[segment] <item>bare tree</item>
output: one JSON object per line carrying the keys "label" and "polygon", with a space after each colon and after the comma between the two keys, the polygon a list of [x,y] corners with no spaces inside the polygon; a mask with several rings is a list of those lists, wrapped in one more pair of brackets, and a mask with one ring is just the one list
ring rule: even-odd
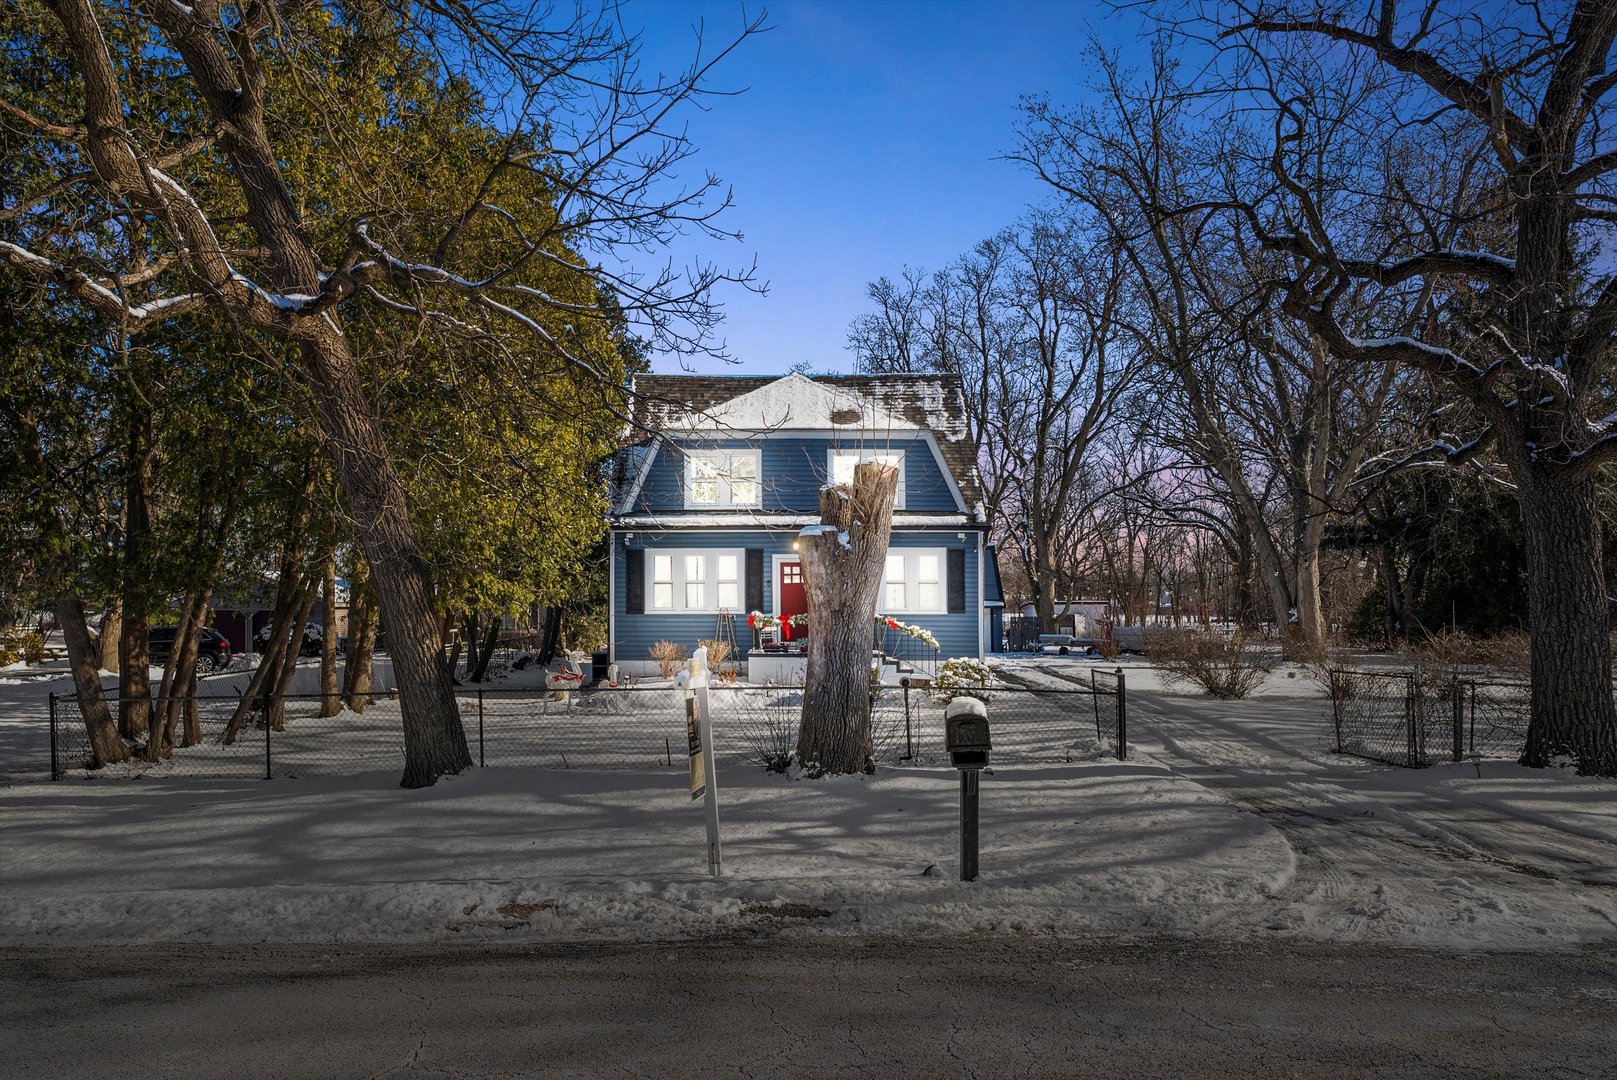
{"label": "bare tree", "polygon": [[[1454,462],[1494,453],[1507,467],[1521,505],[1526,539],[1532,633],[1532,719],[1524,763],[1541,766],[1567,756],[1585,773],[1617,775],[1617,712],[1612,699],[1609,605],[1598,503],[1601,468],[1617,456],[1617,426],[1610,375],[1617,316],[1617,277],[1595,255],[1617,218],[1617,143],[1612,140],[1617,5],[1587,0],[1568,4],[1528,3],[1487,16],[1468,5],[1430,2],[1413,11],[1388,0],[1375,5],[1242,3],[1215,27],[1245,72],[1259,72],[1273,128],[1257,173],[1232,202],[1267,249],[1294,259],[1279,282],[1285,310],[1319,336],[1336,356],[1363,365],[1397,363],[1441,378],[1470,405],[1479,426],[1437,438],[1416,454]],[[1312,149],[1335,118],[1319,106],[1334,85],[1366,88],[1356,124],[1376,130],[1390,143],[1400,135],[1454,146],[1459,163],[1445,188],[1433,192],[1418,181],[1363,185],[1363,170],[1334,170],[1329,180],[1339,210],[1324,212]],[[1362,289],[1382,300],[1416,288],[1437,296],[1432,316],[1412,332],[1354,332],[1342,301]],[[1401,244],[1390,250],[1379,239],[1394,229]]]}
{"label": "bare tree", "polygon": [[[47,0],[59,32],[37,37],[77,78],[67,99],[34,102],[21,86],[0,86],[0,120],[33,136],[35,183],[0,210],[0,256],[19,271],[64,290],[128,334],[200,309],[223,311],[242,327],[288,346],[311,399],[381,602],[403,706],[407,786],[424,785],[471,762],[440,651],[431,586],[387,443],[362,385],[347,320],[384,314],[413,320],[416,329],[499,351],[515,326],[528,334],[528,347],[592,379],[601,408],[617,408],[618,367],[590,344],[608,335],[581,331],[627,320],[664,349],[702,349],[717,318],[709,291],[723,280],[746,280],[712,267],[637,275],[621,255],[662,245],[686,228],[707,229],[727,201],[712,176],[680,188],[672,175],[693,150],[673,119],[701,93],[713,63],[760,24],[751,21],[728,46],[676,76],[644,82],[612,8],[564,12],[522,4],[386,3],[336,12],[321,4],[138,1],[128,7],[89,0]],[[399,71],[435,71],[464,119],[456,131],[485,132],[483,173],[450,210],[414,215],[410,174],[378,167],[388,156],[364,142],[331,52],[332,35],[347,32],[350,45],[390,41],[399,51]],[[333,189],[293,183],[285,166],[312,129],[332,154]],[[152,109],[152,77],[164,83],[188,108]],[[324,212],[354,206],[339,230],[311,218],[311,192]],[[126,246],[106,243],[108,233],[141,239]]]}
{"label": "bare tree", "polygon": [[1152,364],[1150,435],[1214,477],[1235,511],[1233,523],[1246,530],[1275,625],[1292,627],[1287,644],[1304,653],[1318,651],[1325,629],[1320,583],[1322,546],[1330,516],[1351,501],[1347,495],[1398,384],[1396,364],[1354,365],[1337,358],[1323,340],[1283,312],[1266,287],[1278,257],[1257,243],[1244,221],[1207,204],[1206,191],[1225,181],[1228,134],[1197,129],[1191,93],[1175,81],[1174,62],[1159,48],[1144,86],[1134,87],[1112,59],[1095,50],[1100,77],[1093,107],[1064,112],[1044,101],[1030,102],[1017,156],[1065,196],[1094,213],[1139,299],[1121,308],[1115,320]]}
{"label": "bare tree", "polygon": [[1113,475],[1096,461],[1106,435],[1121,423],[1140,365],[1138,352],[1128,347],[1118,320],[1127,285],[1114,254],[1074,219],[1035,214],[1019,227],[1003,231],[930,280],[908,271],[899,286],[883,278],[868,289],[878,310],[854,320],[849,343],[863,369],[873,371],[945,371],[962,377],[983,481],[988,520],[996,536],[1023,560],[1042,628],[1053,631],[1061,585],[1070,580],[1071,535],[1095,501],[1113,490],[1097,479]]}

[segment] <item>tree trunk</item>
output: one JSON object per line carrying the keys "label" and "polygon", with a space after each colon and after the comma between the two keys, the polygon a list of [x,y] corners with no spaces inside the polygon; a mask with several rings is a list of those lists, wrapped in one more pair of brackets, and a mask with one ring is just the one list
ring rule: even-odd
{"label": "tree trunk", "polygon": [[136,740],[146,737],[149,733],[152,708],[150,693],[149,619],[144,610],[131,611],[127,602],[119,642],[120,673],[119,692],[119,730],[125,738]]}
{"label": "tree trunk", "polygon": [[175,637],[160,685],[144,760],[155,762],[172,752],[174,730],[182,709],[181,694],[190,681],[185,675],[194,672],[198,651],[198,636],[211,592],[205,595],[190,595],[183,603]]}
{"label": "tree trunk", "polygon": [[813,629],[810,639],[798,751],[799,761],[814,772],[839,774],[874,770],[870,716],[871,696],[872,626],[890,538],[898,472],[895,466],[867,461],[856,466],[852,485],[821,490],[821,524],[802,529],[800,551]]}
{"label": "tree trunk", "polygon": [[337,471],[365,557],[375,581],[400,697],[406,761],[401,786],[418,787],[432,784],[440,775],[457,773],[473,763],[442,654],[430,580],[406,508],[403,489],[358,378],[356,368],[343,336],[334,327],[306,341],[302,356],[322,428],[335,454]]}
{"label": "tree trunk", "polygon": [[1526,546],[1531,627],[1531,720],[1522,764],[1539,768],[1570,758],[1581,775],[1617,776],[1617,713],[1612,694],[1610,624],[1598,509],[1598,487],[1594,479],[1545,478],[1521,467],[1512,469],[1520,494]]}
{"label": "tree trunk", "polygon": [[119,652],[122,629],[122,616],[121,601],[114,601],[103,615],[99,625],[96,662],[99,669],[116,674],[120,672],[119,659]]}
{"label": "tree trunk", "polygon": [[295,612],[297,590],[284,576],[277,588],[276,605],[272,615],[271,628],[266,648],[220,740],[225,745],[231,746],[250,712],[261,700],[267,687],[272,685],[272,676],[278,678],[280,657],[288,635],[288,626]]}
{"label": "tree trunk", "polygon": [[77,597],[62,595],[56,597],[54,606],[63,631],[79,709],[84,720],[94,766],[99,767],[127,760],[131,755],[130,749],[120,737],[105,699],[95,650],[90,641],[83,604]]}
{"label": "tree trunk", "polygon": [[336,605],[336,587],[335,556],[334,552],[326,561],[322,594],[323,598],[323,634],[320,676],[321,701],[318,714],[322,718],[333,716],[340,712],[342,706],[338,684],[336,647],[338,635],[335,615]]}
{"label": "tree trunk", "polygon": [[285,698],[292,690],[298,661],[301,656],[305,628],[312,613],[318,594],[311,581],[301,603],[296,610],[296,616],[288,630],[287,637],[282,647],[279,668],[274,681],[274,696],[267,715],[267,722],[274,731],[285,731]]}
{"label": "tree trunk", "polygon": [[375,638],[376,622],[368,574],[363,562],[357,560],[350,581],[350,600],[348,646],[344,669],[344,699],[348,708],[357,713],[363,712],[370,702],[372,656]]}
{"label": "tree trunk", "polygon": [[151,512],[154,492],[155,451],[152,444],[152,417],[144,412],[130,419],[123,511],[122,592],[123,621],[119,647],[120,667],[120,729],[125,738],[138,739],[149,734],[152,717],[152,704],[150,696],[149,615],[152,587],[153,543]]}
{"label": "tree trunk", "polygon": [[501,620],[498,614],[489,616],[480,642],[474,637],[469,641],[472,651],[468,677],[469,681],[479,683],[485,681],[492,657],[498,643]]}

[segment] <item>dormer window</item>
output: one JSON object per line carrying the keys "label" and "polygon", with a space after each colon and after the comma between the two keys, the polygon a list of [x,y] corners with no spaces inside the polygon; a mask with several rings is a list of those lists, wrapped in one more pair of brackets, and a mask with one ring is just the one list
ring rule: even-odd
{"label": "dormer window", "polygon": [[758,508],[761,504],[760,476],[760,451],[756,449],[725,449],[721,450],[689,450],[685,452],[685,508],[692,509]]}
{"label": "dormer window", "polygon": [[830,453],[829,471],[831,482],[837,484],[852,484],[855,465],[865,462],[879,462],[896,466],[899,472],[895,504],[895,509],[904,509],[906,492],[904,457],[904,451],[878,451],[866,449],[832,449]]}

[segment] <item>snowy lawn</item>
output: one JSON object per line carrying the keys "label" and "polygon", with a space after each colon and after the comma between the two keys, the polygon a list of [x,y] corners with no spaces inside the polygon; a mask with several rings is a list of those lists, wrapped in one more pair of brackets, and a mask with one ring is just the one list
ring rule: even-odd
{"label": "snowy lawn", "polygon": [[958,775],[947,769],[887,769],[875,775],[809,781],[735,768],[720,776],[726,877],[707,877],[702,809],[690,800],[682,772],[475,770],[421,791],[401,791],[393,773],[304,780],[85,782],[0,788],[0,944],[73,944],[157,941],[408,941],[482,934],[524,933],[552,941],[728,935],[790,924],[806,933],[921,934],[992,930],[1055,934],[1202,931],[1229,920],[1288,882],[1292,853],[1277,831],[1152,764],[1095,763],[1001,768],[982,779],[981,879],[965,884],[956,879]]}
{"label": "snowy lawn", "polygon": [[[957,882],[957,774],[934,766],[883,767],[875,776],[802,781],[720,761],[726,878],[706,877],[702,808],[689,800],[681,764],[630,769],[475,769],[420,792],[397,789],[397,768],[344,777],[306,772],[296,779],[186,780],[157,773],[0,787],[0,945],[161,941],[408,941],[519,934],[546,940],[668,939],[757,933],[910,935],[988,931],[1065,935],[1174,933],[1239,938],[1282,936],[1453,949],[1569,947],[1617,939],[1617,783],[1489,761],[1407,771],[1330,752],[1324,695],[1295,669],[1278,670],[1251,700],[1222,703],[1164,683],[1146,663],[1128,658],[1130,760],[1000,764],[983,782],[981,880]],[[0,688],[0,780],[38,774],[44,681],[9,674]],[[1112,663],[1044,657],[1006,660],[1004,670],[1026,684],[1065,688]]]}

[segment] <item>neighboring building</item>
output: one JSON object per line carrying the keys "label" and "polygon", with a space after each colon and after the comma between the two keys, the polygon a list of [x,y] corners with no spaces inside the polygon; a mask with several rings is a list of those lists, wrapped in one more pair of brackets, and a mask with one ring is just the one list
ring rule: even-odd
{"label": "neighboring building", "polygon": [[697,640],[713,638],[722,615],[731,614],[740,653],[749,651],[748,611],[786,617],[806,611],[807,599],[794,543],[801,528],[817,522],[821,485],[849,480],[859,460],[891,460],[902,469],[880,613],[932,632],[942,657],[979,656],[998,645],[999,586],[958,379],[944,376],[644,376],[635,378],[637,421],[654,434],[619,455],[611,527],[610,638],[612,660],[632,675],[655,672],[648,649],[665,638],[694,650]]}
{"label": "neighboring building", "polygon": [[[1070,600],[1056,599],[1053,604],[1057,632],[1070,634],[1079,637],[1092,637],[1100,632],[1101,624],[1106,621],[1115,623],[1117,619],[1117,605],[1106,599],[1084,599]],[[1023,619],[1030,620],[1036,627],[1038,618],[1036,605],[1029,603],[1022,606],[1021,615]]]}

